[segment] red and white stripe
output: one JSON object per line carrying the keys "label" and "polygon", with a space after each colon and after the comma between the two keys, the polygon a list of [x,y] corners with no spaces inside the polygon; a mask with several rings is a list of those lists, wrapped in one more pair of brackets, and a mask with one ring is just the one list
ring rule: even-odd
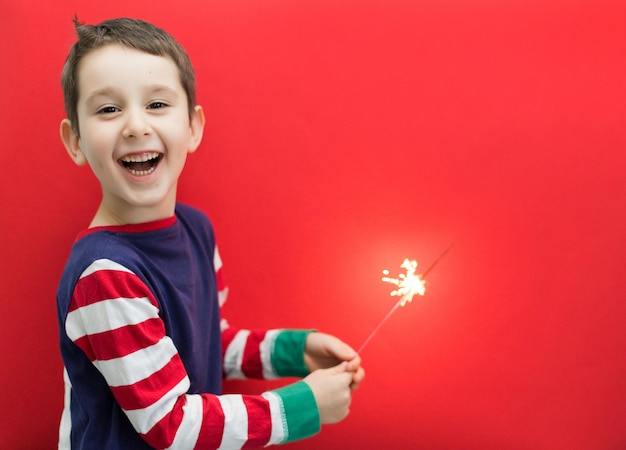
{"label": "red and white stripe", "polygon": [[222,331],[222,341],[224,368],[224,374],[227,379],[240,378],[273,379],[277,377],[272,367],[271,360],[271,350],[275,340],[280,331],[277,329],[266,331],[259,331],[241,330],[230,327]]}

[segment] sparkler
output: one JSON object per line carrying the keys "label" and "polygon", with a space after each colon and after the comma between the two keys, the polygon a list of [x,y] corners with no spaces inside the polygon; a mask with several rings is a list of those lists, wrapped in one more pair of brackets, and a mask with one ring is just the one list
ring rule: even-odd
{"label": "sparkler", "polygon": [[420,275],[416,274],[417,262],[414,260],[405,259],[400,267],[405,269],[406,273],[398,275],[398,278],[394,278],[388,277],[390,271],[386,270],[383,271],[384,276],[381,281],[393,284],[398,287],[389,294],[392,296],[400,296],[399,300],[382,320],[374,329],[359,348],[358,353],[361,353],[372,338],[384,324],[399,307],[411,302],[415,295],[419,295],[423,296],[425,293],[425,278],[428,274],[449,251],[452,248],[452,244],[446,249],[440,255],[427,269],[424,273]]}

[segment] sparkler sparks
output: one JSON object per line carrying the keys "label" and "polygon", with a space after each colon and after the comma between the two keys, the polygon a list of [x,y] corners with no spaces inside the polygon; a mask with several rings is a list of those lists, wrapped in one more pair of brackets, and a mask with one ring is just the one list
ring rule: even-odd
{"label": "sparkler sparks", "polygon": [[398,287],[389,294],[392,296],[401,296],[399,300],[389,312],[370,334],[360,347],[357,353],[361,353],[372,338],[395,311],[399,307],[411,302],[413,298],[416,294],[423,296],[425,293],[425,277],[449,251],[453,247],[450,245],[431,265],[424,273],[420,275],[416,274],[417,262],[414,260],[405,259],[400,267],[405,269],[406,273],[398,275],[398,278],[390,278],[388,269],[383,271],[384,276],[381,281],[393,284]]}
{"label": "sparkler sparks", "polygon": [[[399,274],[398,278],[391,278],[387,276],[383,277],[381,281],[391,283],[397,286],[398,288],[390,293],[391,296],[401,296],[400,302],[400,306],[404,306],[412,301],[414,295],[418,294],[422,296],[425,294],[425,281],[415,274],[417,266],[417,261],[406,258],[400,266],[406,270],[406,274]],[[385,275],[389,275],[389,271],[384,269],[383,274]]]}

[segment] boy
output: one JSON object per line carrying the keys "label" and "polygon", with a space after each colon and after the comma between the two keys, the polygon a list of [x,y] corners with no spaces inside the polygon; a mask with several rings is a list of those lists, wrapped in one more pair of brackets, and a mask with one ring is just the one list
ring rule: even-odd
{"label": "boy", "polygon": [[[88,229],[77,236],[58,288],[57,299],[61,351],[65,368],[65,405],[61,421],[59,447],[84,449],[197,448],[226,448],[257,447],[301,439],[317,432],[321,424],[338,422],[347,415],[352,391],[365,377],[358,354],[339,339],[323,333],[300,330],[247,331],[230,327],[219,315],[227,291],[220,280],[221,262],[209,220],[201,212],[176,202],[176,185],[188,153],[194,152],[201,142],[204,123],[203,109],[195,103],[194,73],[187,54],[169,34],[141,20],[113,19],[92,27],[75,22],[78,37],[65,62],[62,79],[67,117],[61,124],[61,138],[70,156],[77,165],[89,165],[101,184],[102,200]],[[260,395],[220,395],[222,377],[267,377],[302,376],[304,380]]]}

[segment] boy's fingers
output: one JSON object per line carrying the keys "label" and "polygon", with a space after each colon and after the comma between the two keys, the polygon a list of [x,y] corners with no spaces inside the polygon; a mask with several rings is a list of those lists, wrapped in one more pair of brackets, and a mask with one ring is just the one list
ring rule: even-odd
{"label": "boy's fingers", "polygon": [[363,368],[360,368],[354,372],[352,377],[354,382],[359,383],[363,380],[365,376],[365,372]]}
{"label": "boy's fingers", "polygon": [[361,382],[362,382],[365,376],[365,372],[364,369],[360,368],[353,374],[351,382],[350,387],[352,390],[356,390]]}
{"label": "boy's fingers", "polygon": [[352,371],[347,370],[347,365],[349,364],[345,361],[330,369],[331,370],[336,374],[339,376],[343,376],[346,385],[350,385],[353,381],[355,373]]}
{"label": "boy's fingers", "polygon": [[348,361],[353,360],[359,357],[358,353],[351,347],[347,344],[343,343],[344,346],[343,355]]}
{"label": "boy's fingers", "polygon": [[337,338],[333,337],[329,345],[329,349],[334,356],[340,359],[345,360],[351,360],[356,356],[356,352],[349,345]]}
{"label": "boy's fingers", "polygon": [[348,361],[347,362],[347,366],[346,370],[351,371],[355,371],[359,368],[361,363],[361,359],[359,355],[355,353],[354,357]]}

